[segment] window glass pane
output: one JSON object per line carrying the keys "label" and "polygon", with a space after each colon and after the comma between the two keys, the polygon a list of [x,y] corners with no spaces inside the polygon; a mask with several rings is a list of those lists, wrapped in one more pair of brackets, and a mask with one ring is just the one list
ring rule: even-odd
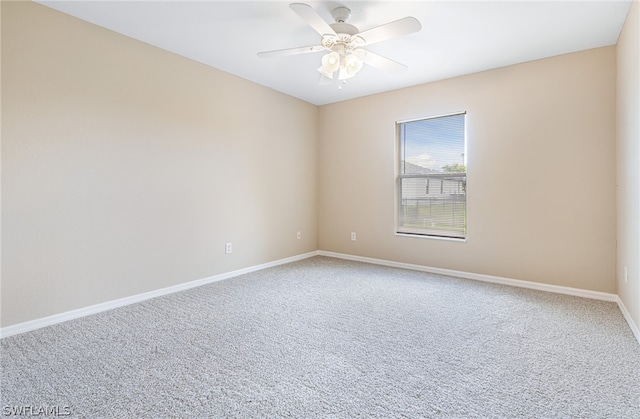
{"label": "window glass pane", "polygon": [[398,232],[403,233],[462,238],[466,237],[466,171],[465,138],[465,113],[401,123],[398,130],[400,159],[399,164],[398,193],[399,197],[398,208]]}
{"label": "window glass pane", "polygon": [[405,163],[401,165],[406,170],[402,173],[423,173],[461,170],[460,167],[465,165],[464,155],[465,149],[464,126],[465,114],[454,115],[408,122],[402,124],[402,136],[404,140],[401,144],[403,151],[402,159]]}

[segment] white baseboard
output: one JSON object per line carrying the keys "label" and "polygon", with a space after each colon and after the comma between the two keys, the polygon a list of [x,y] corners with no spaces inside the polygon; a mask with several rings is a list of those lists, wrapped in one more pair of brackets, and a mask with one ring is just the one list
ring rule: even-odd
{"label": "white baseboard", "polygon": [[6,337],[27,332],[66,321],[94,314],[161,296],[166,295],[234,277],[252,272],[309,258],[318,255],[317,250],[307,253],[241,269],[164,288],[98,304],[17,324],[5,327],[0,329],[0,338]]}
{"label": "white baseboard", "polygon": [[615,294],[579,289],[507,278],[418,265],[325,251],[313,251],[307,253],[229,272],[160,289],[98,304],[5,327],[0,329],[0,338],[11,336],[74,319],[162,296],[245,274],[309,258],[318,255],[348,260],[426,272],[500,284],[600,300],[616,302],[640,345],[640,330],[633,320],[621,299]]}
{"label": "white baseboard", "polygon": [[501,277],[466,272],[425,266],[359,256],[325,251],[318,251],[318,255],[343,259],[400,268],[451,276],[518,287],[587,298],[612,302],[616,302],[639,344],[640,344],[640,331],[619,296],[615,294],[540,283]]}
{"label": "white baseboard", "polygon": [[632,332],[639,343],[640,343],[640,328],[636,325],[631,316],[629,312],[621,299],[617,295],[617,303],[623,315],[630,327]]}
{"label": "white baseboard", "polygon": [[378,259],[324,251],[318,251],[319,255],[387,266],[426,272],[463,278],[518,287],[557,293],[588,298],[615,302],[619,297],[615,294],[593,291],[561,286],[547,284],[514,279],[459,271],[406,263]]}

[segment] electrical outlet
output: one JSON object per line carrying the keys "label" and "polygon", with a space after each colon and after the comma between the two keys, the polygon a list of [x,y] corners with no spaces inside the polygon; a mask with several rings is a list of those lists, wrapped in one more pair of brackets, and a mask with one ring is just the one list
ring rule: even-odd
{"label": "electrical outlet", "polygon": [[297,232],[296,236],[298,240],[301,239],[302,235],[301,231],[297,231]]}
{"label": "electrical outlet", "polygon": [[356,232],[351,232],[351,241],[356,241]]}
{"label": "electrical outlet", "polygon": [[628,271],[627,267],[624,267],[624,281],[626,285],[628,282]]}
{"label": "electrical outlet", "polygon": [[228,242],[230,243],[226,243],[225,248],[225,254],[231,254],[232,252],[232,243]]}

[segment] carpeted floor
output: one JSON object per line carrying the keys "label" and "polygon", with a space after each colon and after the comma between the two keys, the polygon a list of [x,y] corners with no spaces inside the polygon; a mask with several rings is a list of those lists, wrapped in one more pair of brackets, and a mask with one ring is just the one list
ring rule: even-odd
{"label": "carpeted floor", "polygon": [[640,348],[616,304],[323,257],[315,257],[11,337],[1,339],[1,415],[19,412],[10,409],[54,410],[72,417],[100,418],[231,417],[353,417],[640,418]]}

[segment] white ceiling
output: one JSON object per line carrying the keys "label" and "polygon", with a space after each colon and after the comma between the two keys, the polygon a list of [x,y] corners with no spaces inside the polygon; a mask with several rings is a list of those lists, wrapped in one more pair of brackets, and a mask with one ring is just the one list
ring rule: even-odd
{"label": "white ceiling", "polygon": [[422,31],[376,44],[367,49],[408,66],[408,70],[399,75],[390,75],[367,65],[339,91],[336,84],[320,85],[318,69],[323,53],[315,53],[267,59],[257,57],[258,52],[319,44],[320,36],[288,7],[288,1],[60,1],[37,1],[45,5],[120,33],[318,105],[326,104],[466,74],[581,50],[616,44],[632,0],[576,1],[382,1],[307,1],[327,22],[334,23],[329,11],[338,6],[347,6],[353,12],[349,22],[362,31],[407,16],[414,16],[422,23]]}

